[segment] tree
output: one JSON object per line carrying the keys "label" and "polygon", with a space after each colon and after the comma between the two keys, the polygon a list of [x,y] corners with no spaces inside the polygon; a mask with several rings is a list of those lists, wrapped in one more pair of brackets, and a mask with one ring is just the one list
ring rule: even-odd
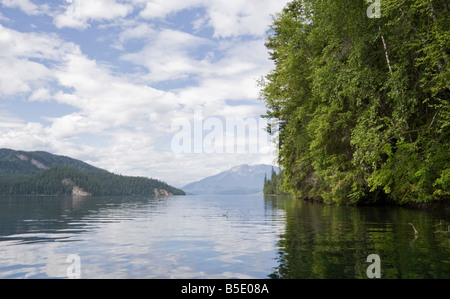
{"label": "tree", "polygon": [[365,1],[299,0],[290,2],[281,13],[275,16],[266,44],[276,67],[261,82],[261,97],[267,105],[267,117],[281,119],[279,162],[285,170],[284,188],[300,198],[317,200],[329,203],[350,204],[387,199],[401,203],[449,199],[450,138],[449,123],[450,79],[447,54],[450,43],[448,7],[444,1],[431,1],[415,0],[407,1],[383,0],[382,18],[370,18],[366,16],[367,5]]}
{"label": "tree", "polygon": [[[27,175],[20,177],[0,180],[0,194],[7,195],[25,195],[29,194],[52,195],[69,195],[72,193],[73,185],[79,186],[84,190],[94,195],[144,195],[148,196],[154,194],[154,189],[163,189],[175,195],[184,195],[183,191],[168,185],[165,183],[157,180],[141,177],[130,177],[118,175],[104,171],[92,171],[76,169],[72,167],[60,165],[56,165],[49,169],[33,175]],[[64,184],[63,180],[70,180],[70,184]]]}
{"label": "tree", "polygon": [[265,195],[287,195],[287,194],[282,188],[283,181],[284,179],[284,173],[282,169],[278,174],[277,174],[273,168],[272,166],[271,177],[270,179],[265,179],[264,189],[263,190]]}

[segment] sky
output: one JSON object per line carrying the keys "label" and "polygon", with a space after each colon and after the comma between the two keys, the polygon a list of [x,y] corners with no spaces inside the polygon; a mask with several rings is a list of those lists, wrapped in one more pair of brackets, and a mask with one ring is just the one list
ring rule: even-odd
{"label": "sky", "polygon": [[[178,187],[242,164],[275,164],[276,157],[259,138],[256,152],[250,149],[250,143],[256,142],[250,130],[240,135],[229,123],[241,120],[257,123],[258,133],[264,129],[260,116],[266,112],[264,103],[260,100],[257,81],[273,69],[265,43],[272,17],[286,5],[286,0],[11,0],[0,0],[0,148],[30,151],[40,150],[77,159],[118,174],[156,178]],[[247,145],[246,150],[220,150],[222,142],[234,132],[236,147],[242,142]],[[180,152],[179,146],[192,145],[192,150]],[[206,150],[206,139],[215,150]],[[194,148],[200,141],[200,151]]]}

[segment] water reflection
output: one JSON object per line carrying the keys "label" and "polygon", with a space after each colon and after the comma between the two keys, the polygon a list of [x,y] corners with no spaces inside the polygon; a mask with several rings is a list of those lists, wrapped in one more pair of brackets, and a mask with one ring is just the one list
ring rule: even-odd
{"label": "water reflection", "polygon": [[[378,254],[381,259],[381,278],[450,278],[450,233],[445,233],[445,229],[438,226],[445,222],[450,223],[450,216],[448,211],[425,211],[394,207],[360,207],[328,206],[279,197],[277,198],[265,198],[275,207],[283,209],[286,213],[286,231],[279,241],[280,249],[278,253],[279,266],[275,272],[269,275],[273,278],[367,278],[366,271],[369,264],[365,261],[370,254]],[[419,233],[414,235],[414,229],[407,223],[413,223]]]}
{"label": "water reflection", "polygon": [[[450,278],[450,233],[448,233],[449,213],[424,211],[389,207],[351,207],[329,206],[304,202],[284,197],[238,196],[176,196],[171,198],[101,197],[82,198],[46,197],[0,198],[0,278],[66,278],[67,256],[75,253],[81,260],[82,278],[367,278],[366,271],[369,264],[365,261],[371,253],[381,256],[381,278]],[[420,234],[416,235],[408,223],[412,223]]]}
{"label": "water reflection", "polygon": [[82,278],[265,278],[277,265],[275,248],[278,236],[284,232],[283,210],[272,210],[260,196],[235,197],[231,196],[205,197],[188,196],[176,197],[162,199],[152,198],[102,198],[98,197],[84,198],[17,198],[0,200],[0,278],[65,278],[68,255],[77,254],[81,260]]}
{"label": "water reflection", "polygon": [[[127,198],[119,197],[39,197],[29,196],[27,197],[4,197],[0,199],[0,240],[7,240],[11,241],[16,240],[22,243],[33,243],[51,241],[61,241],[69,235],[85,232],[95,224],[95,222],[101,223],[116,222],[127,219],[125,214],[127,206],[132,205],[136,207],[140,206],[148,205],[148,199],[131,197]],[[158,199],[154,199],[154,204],[151,208],[160,206]]]}

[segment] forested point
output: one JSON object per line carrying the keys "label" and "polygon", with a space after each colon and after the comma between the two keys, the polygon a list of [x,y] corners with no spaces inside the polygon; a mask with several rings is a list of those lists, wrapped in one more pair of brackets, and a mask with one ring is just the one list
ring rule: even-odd
{"label": "forested point", "polygon": [[8,149],[0,149],[0,195],[72,195],[75,188],[81,193],[98,196],[127,195],[136,195],[151,196],[159,193],[163,190],[175,195],[185,195],[183,191],[158,180],[141,177],[133,177],[114,174],[81,161],[68,157],[55,155],[45,152],[38,151],[34,152],[17,151]]}
{"label": "forested point", "polygon": [[0,195],[72,195],[73,186],[76,185],[86,192],[94,196],[134,195],[152,196],[155,194],[154,189],[163,189],[175,195],[184,195],[184,192],[165,183],[157,180],[141,177],[134,177],[118,175],[104,171],[100,172],[78,170],[72,167],[61,165],[56,165],[47,170],[41,172],[37,174],[11,178],[7,179],[0,179]]}
{"label": "forested point", "polygon": [[266,45],[275,68],[260,81],[261,97],[267,108],[266,118],[279,119],[279,164],[283,169],[282,190],[302,199],[341,204],[392,202],[400,204],[434,202],[450,202],[450,74],[448,66],[450,38],[450,14],[447,0],[381,0],[379,8],[364,0],[298,0],[291,2],[275,17],[268,33]]}

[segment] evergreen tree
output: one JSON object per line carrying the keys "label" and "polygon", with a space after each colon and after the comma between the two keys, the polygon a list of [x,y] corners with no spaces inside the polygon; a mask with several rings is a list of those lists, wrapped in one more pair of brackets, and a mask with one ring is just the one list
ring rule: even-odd
{"label": "evergreen tree", "polygon": [[272,166],[271,178],[270,179],[266,179],[265,182],[263,192],[266,195],[287,195],[287,193],[283,191],[282,186],[284,178],[284,173],[282,169],[277,175]]}
{"label": "evergreen tree", "polygon": [[89,171],[76,169],[68,166],[58,165],[34,175],[30,175],[8,179],[0,179],[0,195],[28,195],[32,194],[39,195],[72,195],[73,185],[80,187],[85,191],[94,195],[143,195],[148,196],[154,194],[154,189],[163,189],[175,195],[184,195],[184,192],[165,183],[157,180],[140,177],[130,177],[118,175],[104,171]]}
{"label": "evergreen tree", "polygon": [[276,67],[261,82],[261,95],[268,109],[266,117],[281,119],[279,164],[285,169],[284,188],[300,198],[317,200],[329,203],[350,204],[388,199],[401,203],[450,199],[450,185],[450,75],[448,65],[448,51],[450,43],[450,15],[445,1],[403,0],[383,0],[381,10],[382,18],[368,18],[366,14],[368,4],[362,0],[323,1],[297,0],[289,3],[282,12],[275,16],[266,44]]}

